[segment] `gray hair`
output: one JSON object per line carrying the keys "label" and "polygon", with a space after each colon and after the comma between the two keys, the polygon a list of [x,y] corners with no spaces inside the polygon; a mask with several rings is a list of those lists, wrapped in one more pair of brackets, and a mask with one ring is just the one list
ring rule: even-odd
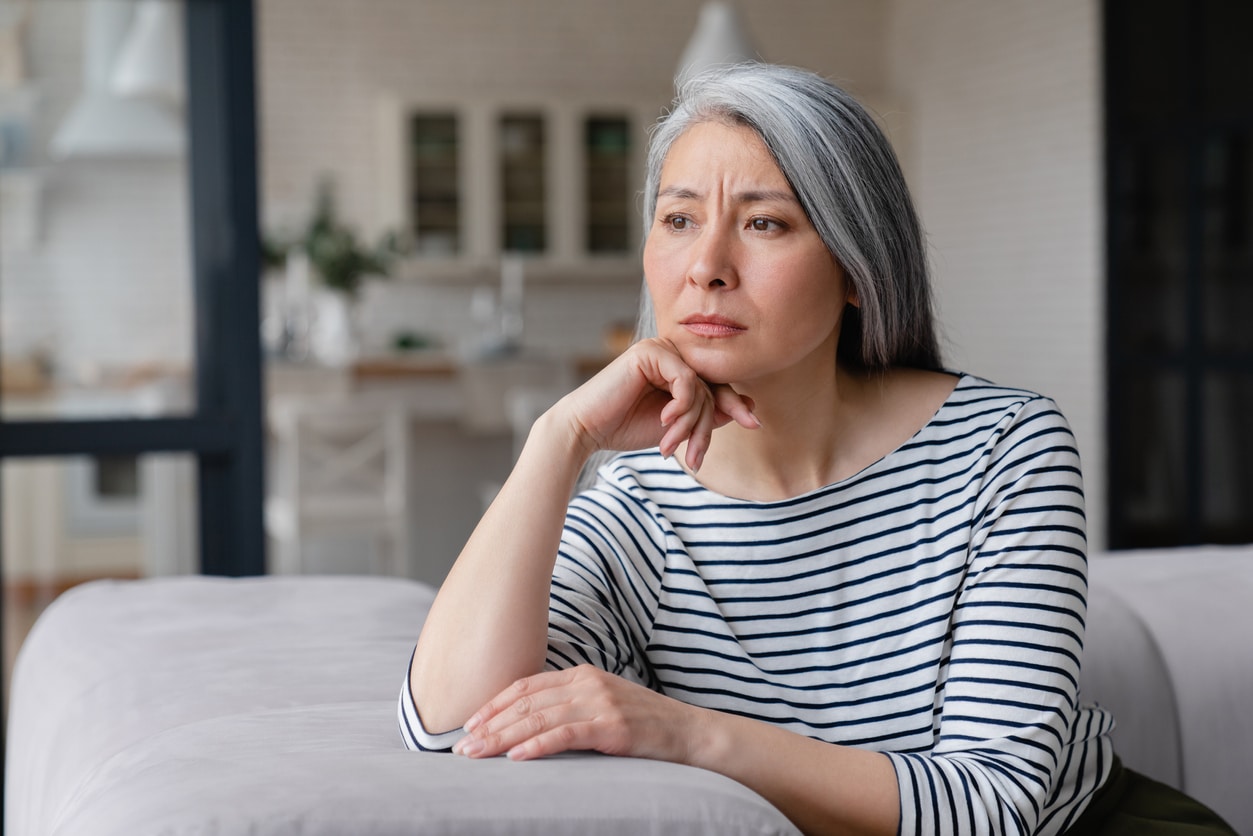
{"label": "gray hair", "polygon": [[[846,308],[836,357],[850,367],[880,372],[892,367],[942,368],[936,335],[925,241],[907,186],[891,145],[867,110],[845,91],[812,72],[776,65],[748,63],[708,71],[683,82],[670,112],[654,127],[649,147],[644,198],[644,230],[653,225],[662,168],[673,142],[694,124],[716,121],[749,127],[759,135],[800,202],[802,208],[857,293],[859,306]],[[647,288],[642,290],[636,339],[656,336],[657,329]],[[605,450],[592,456],[584,468],[575,491],[589,488],[595,481],[595,471],[616,454]]]}
{"label": "gray hair", "polygon": [[[673,142],[694,124],[717,121],[749,127],[759,135],[791,187],[809,219],[856,292],[859,304],[846,310],[837,354],[849,367],[880,371],[897,365],[938,370],[942,365],[935,331],[926,248],[923,234],[899,164],[888,140],[865,108],[845,91],[812,72],[778,65],[748,63],[706,71],[683,83],[671,110],[654,128],[649,147],[644,198],[644,230],[652,228],[662,168]],[[638,337],[656,334],[648,291],[642,294]]]}

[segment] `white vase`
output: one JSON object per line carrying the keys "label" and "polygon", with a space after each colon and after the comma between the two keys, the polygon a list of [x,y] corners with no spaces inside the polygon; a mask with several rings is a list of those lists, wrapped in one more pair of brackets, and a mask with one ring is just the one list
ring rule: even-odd
{"label": "white vase", "polygon": [[327,290],[321,290],[314,294],[313,305],[314,313],[310,336],[310,349],[315,359],[326,365],[340,367],[348,365],[358,357],[360,344],[356,300],[348,294]]}

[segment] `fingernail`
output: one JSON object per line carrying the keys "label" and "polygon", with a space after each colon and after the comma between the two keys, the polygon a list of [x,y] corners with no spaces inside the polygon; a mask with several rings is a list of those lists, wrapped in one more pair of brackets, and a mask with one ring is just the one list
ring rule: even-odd
{"label": "fingernail", "polygon": [[467,733],[473,732],[475,728],[479,726],[482,721],[480,715],[476,714],[469,718],[463,726],[463,730]]}
{"label": "fingernail", "polygon": [[507,758],[511,760],[517,760],[525,756],[524,746],[520,745],[509,750],[506,754]]}
{"label": "fingernail", "polygon": [[463,738],[461,742],[460,750],[456,753],[464,756],[471,757],[483,751],[485,747],[483,742],[478,740]]}

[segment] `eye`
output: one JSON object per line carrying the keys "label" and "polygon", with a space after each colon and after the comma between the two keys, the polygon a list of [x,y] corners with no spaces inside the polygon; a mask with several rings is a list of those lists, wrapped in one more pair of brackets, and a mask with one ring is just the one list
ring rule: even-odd
{"label": "eye", "polygon": [[689,218],[685,216],[677,214],[671,214],[664,216],[661,220],[662,224],[675,231],[683,231],[689,229],[691,222]]}
{"label": "eye", "polygon": [[770,232],[779,230],[783,228],[783,224],[769,217],[758,216],[750,219],[748,223],[749,228],[757,232]]}

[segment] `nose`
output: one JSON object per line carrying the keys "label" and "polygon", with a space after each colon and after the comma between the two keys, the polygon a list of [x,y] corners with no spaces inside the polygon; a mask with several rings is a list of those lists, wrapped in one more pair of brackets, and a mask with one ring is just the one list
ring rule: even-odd
{"label": "nose", "polygon": [[703,230],[692,248],[687,273],[688,281],[701,289],[710,290],[731,288],[738,285],[738,273],[736,269],[736,244],[733,236],[719,225],[711,225]]}

